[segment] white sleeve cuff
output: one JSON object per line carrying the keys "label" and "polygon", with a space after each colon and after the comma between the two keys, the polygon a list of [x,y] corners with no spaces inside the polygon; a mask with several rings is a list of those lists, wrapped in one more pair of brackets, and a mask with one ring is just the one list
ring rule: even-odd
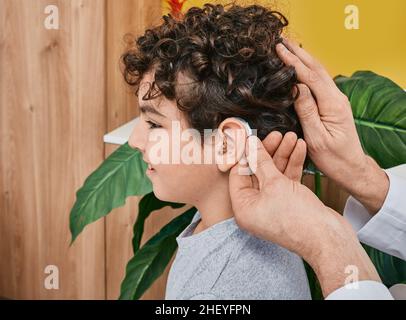
{"label": "white sleeve cuff", "polygon": [[347,285],[336,290],[326,297],[325,300],[394,300],[393,296],[390,293],[386,286],[379,282],[367,280],[366,281],[362,281],[351,283]]}
{"label": "white sleeve cuff", "polygon": [[[348,199],[344,211],[344,217],[350,222],[357,234],[360,241],[379,250],[402,259],[406,261],[406,179],[396,172],[400,167],[396,167],[385,171],[389,178],[390,184],[387,196],[380,211],[373,216],[355,199],[351,197]],[[400,166],[404,170],[406,166]]]}

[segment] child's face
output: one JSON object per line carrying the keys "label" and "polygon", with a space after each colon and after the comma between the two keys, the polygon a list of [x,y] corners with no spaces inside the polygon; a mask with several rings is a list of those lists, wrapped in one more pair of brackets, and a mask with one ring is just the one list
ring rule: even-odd
{"label": "child's face", "polygon": [[[138,98],[141,114],[129,140],[130,146],[141,151],[144,159],[152,169],[147,169],[147,174],[151,181],[155,195],[162,200],[196,205],[204,195],[208,194],[220,179],[227,179],[228,175],[219,170],[213,158],[217,148],[213,139],[206,139],[203,146],[198,139],[193,139],[185,134],[185,130],[189,128],[187,121],[184,115],[177,107],[175,102],[167,99],[163,96],[149,100],[141,100],[153,79],[153,75],[150,71],[142,79],[139,90]],[[200,149],[200,156],[196,153],[196,157],[188,156]],[[195,159],[194,163],[187,163],[187,159]],[[206,163],[202,160],[206,157]]]}

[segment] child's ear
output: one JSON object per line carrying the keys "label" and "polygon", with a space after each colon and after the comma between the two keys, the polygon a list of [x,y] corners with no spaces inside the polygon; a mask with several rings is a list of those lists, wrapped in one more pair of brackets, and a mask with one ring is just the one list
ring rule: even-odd
{"label": "child's ear", "polygon": [[242,123],[235,118],[227,118],[219,125],[215,139],[215,146],[216,162],[218,167],[220,171],[225,172],[229,171],[234,165],[238,163],[245,154],[245,147],[247,138],[247,134],[246,129]]}

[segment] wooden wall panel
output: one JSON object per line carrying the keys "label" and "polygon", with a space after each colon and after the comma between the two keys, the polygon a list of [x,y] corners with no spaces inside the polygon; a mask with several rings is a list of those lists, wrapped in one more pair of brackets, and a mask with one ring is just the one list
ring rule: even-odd
{"label": "wooden wall panel", "polygon": [[160,23],[161,15],[161,0],[107,0],[107,77],[108,81],[107,92],[107,129],[110,131],[133,119],[139,114],[136,97],[131,92],[130,88],[126,86],[119,68],[119,63],[120,57],[124,52],[127,47],[125,38],[134,38],[143,34],[147,28]]}
{"label": "wooden wall panel", "polygon": [[[75,200],[75,192],[82,184],[87,175],[99,165],[104,157],[103,135],[106,131],[105,80],[105,0],[57,0],[52,2],[59,10],[59,30],[47,30],[44,26],[45,14],[44,9],[51,2],[41,0],[0,0],[0,180],[0,296],[13,299],[83,299],[101,299],[105,298],[104,224],[102,220],[87,228],[70,249],[69,212]],[[56,265],[59,269],[59,290],[47,290],[44,286],[44,268],[48,265]]]}
{"label": "wooden wall panel", "polygon": [[[348,198],[349,194],[345,191],[333,181],[328,178],[323,176],[321,179],[321,187],[322,185],[321,194],[321,199],[325,205],[327,205],[341,214],[343,213],[344,208],[346,201]],[[302,180],[303,184],[310,188],[314,192],[314,175],[305,175]]]}

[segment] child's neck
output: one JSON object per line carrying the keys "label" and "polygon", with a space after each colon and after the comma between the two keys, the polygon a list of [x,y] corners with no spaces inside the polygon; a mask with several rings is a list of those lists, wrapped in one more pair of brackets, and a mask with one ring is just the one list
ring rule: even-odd
{"label": "child's neck", "polygon": [[221,183],[216,183],[216,187],[211,189],[208,193],[204,194],[197,202],[195,206],[198,210],[201,216],[201,220],[193,233],[196,234],[220,222],[233,217],[234,213],[232,209],[231,200],[229,192],[229,183],[228,178],[220,182]]}

